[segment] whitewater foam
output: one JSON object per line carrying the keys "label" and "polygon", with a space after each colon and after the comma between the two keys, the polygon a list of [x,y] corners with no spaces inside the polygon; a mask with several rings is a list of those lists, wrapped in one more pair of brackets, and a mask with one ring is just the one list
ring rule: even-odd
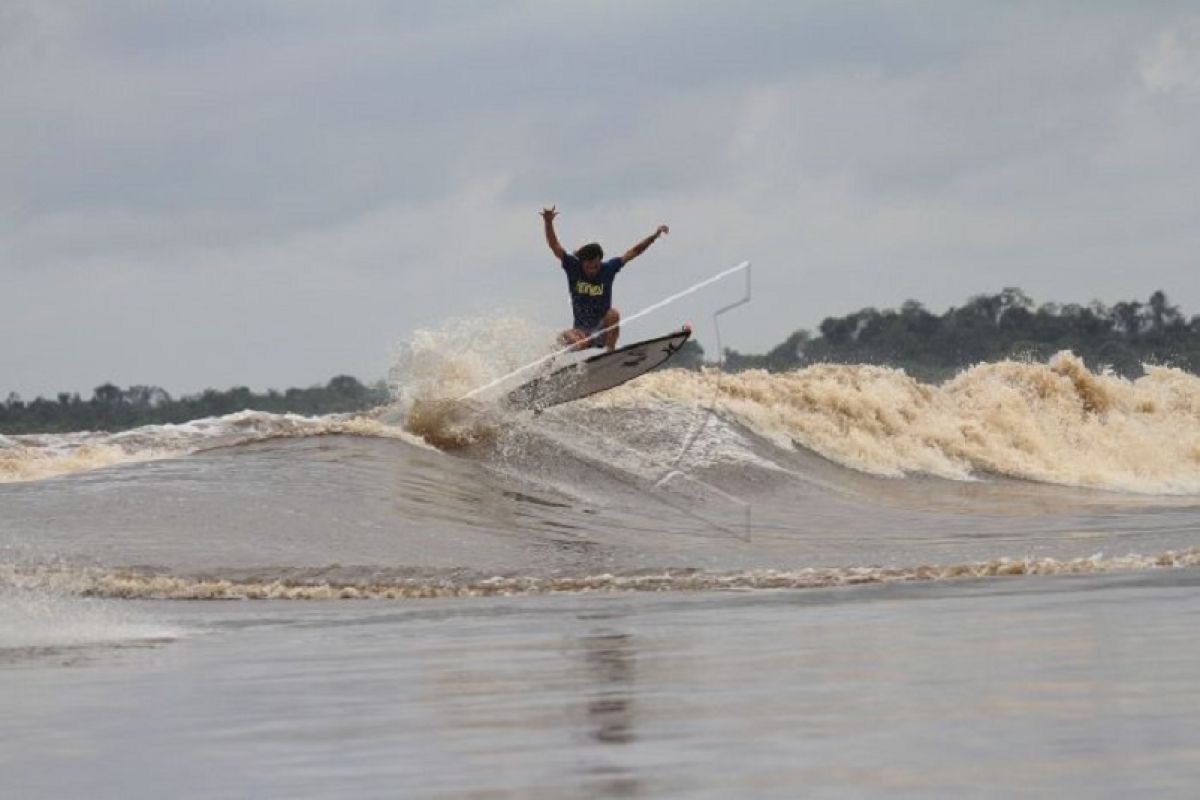
{"label": "whitewater foam", "polygon": [[115,433],[93,432],[12,436],[0,445],[0,483],[40,480],[122,464],[173,458],[210,449],[273,439],[328,435],[343,435],[397,438],[422,447],[429,447],[422,439],[369,414],[349,414],[309,417],[292,414],[274,414],[256,411],[244,411],[224,416],[200,419],[185,423],[147,426]]}
{"label": "whitewater foam", "polygon": [[876,366],[820,365],[782,374],[754,371],[722,376],[718,386],[715,374],[671,370],[652,374],[610,392],[598,401],[610,407],[643,407],[664,401],[681,404],[708,403],[716,385],[718,410],[781,448],[803,447],[841,465],[873,475],[896,477],[920,473],[953,480],[969,480],[986,473],[1048,483],[1147,494],[1200,494],[1200,378],[1177,369],[1151,366],[1146,376],[1135,381],[1088,371],[1079,358],[1062,352],[1047,364],[1007,362],[977,365],[942,386],[924,385],[897,369]]}
{"label": "whitewater foam", "polygon": [[182,600],[268,600],[403,599],[506,596],[553,593],[811,589],[873,584],[1030,576],[1091,575],[1200,567],[1200,550],[1193,549],[1148,555],[1134,553],[1113,558],[1100,554],[1074,559],[1034,558],[1000,558],[973,562],[903,566],[823,567],[712,572],[695,569],[660,570],[631,574],[591,574],[572,576],[468,575],[453,573],[441,576],[392,574],[378,568],[343,567],[283,570],[279,576],[234,577],[177,575],[150,570],[52,567],[0,567],[0,576],[23,584],[50,587],[57,593],[72,592],[86,598]]}
{"label": "whitewater foam", "polygon": [[517,317],[498,316],[448,320],[438,328],[418,330],[398,346],[393,365],[389,371],[389,384],[395,403],[385,419],[403,424],[406,430],[443,449],[455,449],[482,442],[493,441],[510,420],[494,401],[504,387],[497,387],[469,400],[459,399],[510,374],[520,367],[556,351],[555,332]]}
{"label": "whitewater foam", "polygon": [[[710,405],[726,421],[721,430],[702,427],[688,454],[694,467],[709,458],[769,465],[770,454],[738,444],[729,423],[746,429],[779,448],[804,448],[842,466],[876,476],[926,475],[962,481],[993,474],[1043,483],[1152,495],[1200,495],[1200,378],[1175,368],[1151,367],[1138,381],[1092,372],[1070,353],[1060,353],[1047,364],[1009,361],[976,365],[941,386],[923,384],[898,369],[859,365],[817,365],[787,373],[663,370],[555,412],[595,429],[586,448],[602,447],[606,436],[624,451],[650,452],[650,472],[675,459],[669,449],[679,446],[679,436],[664,436],[665,449],[645,446],[665,425],[674,435],[706,417]],[[553,333],[517,319],[475,319],[416,334],[405,344],[390,374],[394,403],[360,414],[311,417],[250,411],[176,425],[149,426],[115,434],[90,433],[7,437],[0,441],[0,482],[36,480],[130,462],[176,457],[202,450],[276,438],[337,434],[399,438],[416,445],[451,450],[483,442],[501,445],[504,433],[529,422],[487,398],[458,402],[463,393],[553,347]],[[597,409],[648,409],[656,423],[631,425],[629,415],[608,422],[593,412]]]}

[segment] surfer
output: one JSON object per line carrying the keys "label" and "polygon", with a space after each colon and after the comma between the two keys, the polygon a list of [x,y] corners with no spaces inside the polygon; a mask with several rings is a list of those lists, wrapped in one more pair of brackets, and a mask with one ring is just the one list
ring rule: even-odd
{"label": "surfer", "polygon": [[654,233],[634,245],[622,256],[603,261],[603,248],[597,243],[585,244],[573,253],[569,253],[560,245],[554,227],[554,219],[557,215],[556,206],[542,210],[546,240],[567,276],[573,311],[573,327],[560,334],[561,343],[577,351],[600,346],[611,352],[615,349],[619,334],[620,311],[612,307],[612,287],[616,274],[630,261],[640,255],[662,235],[669,233],[668,225],[660,225]]}

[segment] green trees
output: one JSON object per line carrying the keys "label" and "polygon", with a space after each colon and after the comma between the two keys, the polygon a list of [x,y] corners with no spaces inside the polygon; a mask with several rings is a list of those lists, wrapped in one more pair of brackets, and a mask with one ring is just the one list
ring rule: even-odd
{"label": "green trees", "polygon": [[699,369],[704,364],[704,349],[695,339],[689,339],[671,359],[659,367],[659,369],[670,368]]}
{"label": "green trees", "polygon": [[323,385],[304,389],[289,389],[284,395],[272,389],[264,394],[256,394],[246,387],[235,387],[226,391],[209,390],[176,399],[159,387],[138,385],[123,389],[108,382],[95,388],[90,400],[82,400],[79,394],[59,393],[54,401],[41,398],[26,402],[13,392],[0,407],[0,433],[10,434],[88,430],[116,431],[148,424],[180,423],[204,417],[219,416],[246,410],[257,410],[278,413],[301,413],[306,415],[350,412],[386,403],[390,399],[385,386],[378,384],[368,387],[349,375],[339,375]]}
{"label": "green trees", "polygon": [[908,300],[899,310],[867,308],[842,317],[829,317],[819,325],[819,337],[799,330],[765,356],[749,356],[729,351],[726,362],[731,369],[760,368],[779,371],[821,362],[882,364],[900,367],[924,380],[941,380],[972,364],[1009,358],[1043,359],[1062,349],[1072,350],[1094,369],[1109,368],[1130,378],[1141,375],[1144,363],[1169,364],[1195,372],[1200,371],[1200,315],[1189,320],[1158,290],[1145,302],[1119,302],[1110,308],[1097,301],[1086,306],[1047,304],[1039,306],[1019,288],[1009,287],[997,294],[973,296],[962,307],[953,307],[940,316],[930,313],[918,301]]}

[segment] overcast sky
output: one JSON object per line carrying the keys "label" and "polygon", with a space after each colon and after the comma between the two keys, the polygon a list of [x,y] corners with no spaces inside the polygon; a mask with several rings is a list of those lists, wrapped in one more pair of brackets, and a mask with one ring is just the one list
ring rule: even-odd
{"label": "overcast sky", "polygon": [[[385,376],[395,346],[418,328],[437,328],[451,318],[515,314],[549,327],[570,322],[565,282],[543,241],[538,210],[557,203],[561,238],[568,248],[592,239],[619,253],[665,221],[673,230],[617,280],[616,302],[627,314],[747,258],[754,263],[754,303],[727,318],[726,345],[757,353],[829,315],[919,299],[937,313],[976,294],[1019,285],[1041,302],[1144,298],[1160,287],[1189,314],[1200,312],[1200,14],[1195,2],[644,2],[189,2],[0,0],[0,395],[89,391],[100,383],[157,384],[177,394],[207,387],[312,385],[344,372],[370,381]],[[737,297],[739,285],[719,285],[648,319],[627,336],[653,335]]]}

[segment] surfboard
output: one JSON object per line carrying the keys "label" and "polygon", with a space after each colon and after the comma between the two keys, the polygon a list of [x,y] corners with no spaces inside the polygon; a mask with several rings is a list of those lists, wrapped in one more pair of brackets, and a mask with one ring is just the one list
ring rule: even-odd
{"label": "surfboard", "polygon": [[691,335],[690,325],[677,332],[639,342],[594,356],[533,379],[511,391],[506,397],[507,404],[513,408],[539,410],[583,398],[621,385],[663,364],[682,348]]}

